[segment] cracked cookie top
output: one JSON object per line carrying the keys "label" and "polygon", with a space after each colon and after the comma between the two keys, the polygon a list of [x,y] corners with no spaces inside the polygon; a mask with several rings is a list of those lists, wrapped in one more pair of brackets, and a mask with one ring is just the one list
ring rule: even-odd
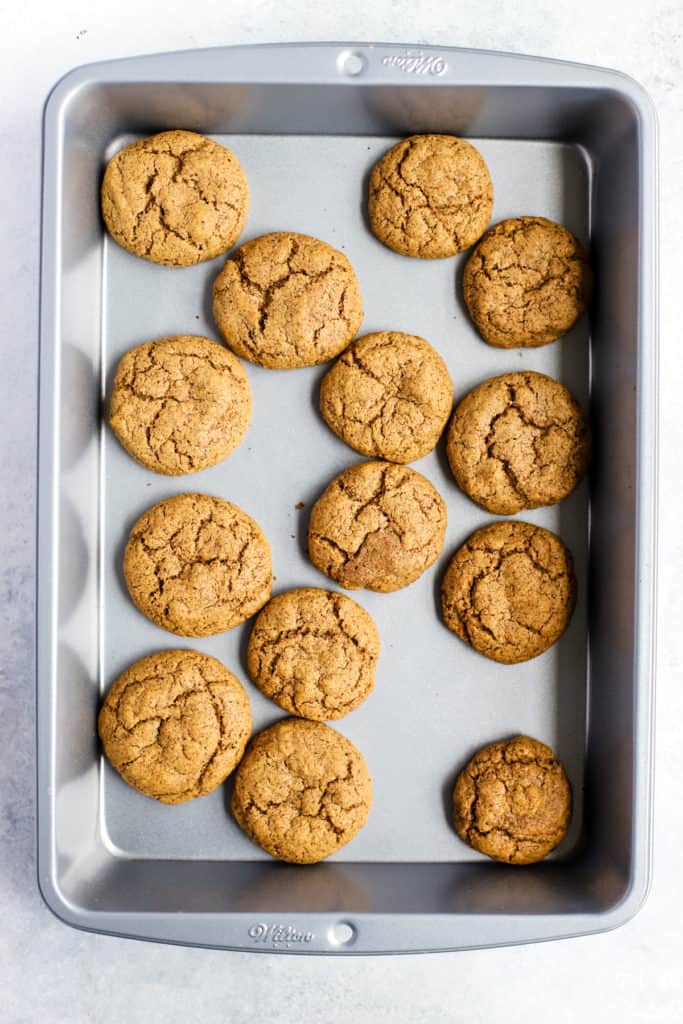
{"label": "cracked cookie top", "polygon": [[196,133],[185,131],[167,131],[130,144],[112,158],[106,167],[101,190],[101,208],[106,227],[116,242],[133,254],[166,266],[189,266],[215,257],[233,245],[244,227],[249,205],[248,183],[240,163],[230,150]]}
{"label": "cracked cookie top", "polygon": [[228,630],[256,613],[270,598],[272,579],[271,555],[267,540],[257,523],[239,507],[225,500],[198,493],[186,493],[164,500],[149,508],[133,526],[124,554],[124,574],[131,598],[141,612],[162,628],[181,636],[201,637]]}
{"label": "cracked cookie top", "polygon": [[563,767],[548,746],[528,736],[519,736],[513,739],[488,745],[478,751],[458,776],[453,794],[454,824],[458,836],[472,848],[494,859],[510,864],[530,864],[543,859],[559,844],[566,834],[571,815],[571,789]]}
{"label": "cracked cookie top", "polygon": [[453,473],[460,488],[481,507],[494,514],[511,515],[523,510],[554,504],[564,499],[574,489],[586,470],[590,452],[590,431],[580,407],[568,389],[554,379],[536,372],[526,371],[505,374],[485,381],[468,394],[457,406],[450,423],[447,435],[447,455]]}
{"label": "cracked cookie top", "polygon": [[400,254],[423,258],[440,258],[450,256],[469,248],[481,237],[490,219],[493,206],[493,187],[487,166],[481,154],[469,143],[454,136],[433,134],[408,137],[393,147],[376,163],[370,177],[368,211],[373,232],[380,241]]}
{"label": "cracked cookie top", "polygon": [[539,347],[566,334],[584,312],[591,290],[592,278],[583,247],[568,229],[545,218],[528,216],[503,221],[491,228],[471,254],[465,266],[463,280],[464,298],[473,322],[484,340],[495,347]]}
{"label": "cracked cookie top", "polygon": [[575,605],[576,587],[571,556],[559,537],[546,529],[521,521],[493,523],[474,532],[451,559],[442,583],[442,611],[446,625],[460,638],[480,653],[498,662],[509,664],[519,663],[541,654],[557,641],[567,627]]}
{"label": "cracked cookie top", "polygon": [[134,663],[111,686],[99,714],[98,731],[106,756],[127,783],[145,795],[167,804],[176,804],[210,793],[231,773],[241,758],[251,731],[251,712],[247,694],[237,678],[216,659],[193,650],[168,650],[153,654]]}
{"label": "cracked cookie top", "polygon": [[316,588],[304,588],[286,592],[273,598],[256,617],[248,645],[247,664],[250,676],[259,689],[288,713],[304,718],[321,721],[339,719],[360,705],[373,689],[376,664],[379,656],[380,638],[374,621],[365,609],[345,595]]}
{"label": "cracked cookie top", "polygon": [[226,263],[214,283],[213,306],[215,320],[228,346],[238,355],[252,362],[268,368],[288,369],[324,363],[337,355],[350,343],[362,323],[363,305],[355,272],[346,256],[321,240],[302,234],[279,232],[261,236],[241,246]]}
{"label": "cracked cookie top", "polygon": [[272,856],[288,862],[304,864],[318,862],[347,844],[366,823],[372,800],[372,784],[364,758],[349,740],[323,723],[293,718],[280,721],[253,737],[236,773],[231,808],[237,822],[250,838]]}
{"label": "cracked cookie top", "polygon": [[406,464],[422,457],[432,450],[440,437],[452,408],[453,388],[445,362],[434,348],[422,338],[398,332],[379,332],[356,339],[326,375],[321,383],[320,406],[323,417],[337,435],[361,454]]}
{"label": "cracked cookie top", "polygon": [[380,461],[371,461],[350,467],[333,480],[314,505],[310,519],[308,536],[309,556],[315,566],[346,589],[366,589],[382,592],[394,591],[413,583],[436,560],[443,546],[447,517],[445,503],[428,479],[410,468]]}
{"label": "cracked cookie top", "polygon": [[120,442],[137,461],[156,472],[171,475],[191,473],[216,464],[227,457],[241,442],[247,430],[252,410],[251,394],[247,377],[240,361],[221,345],[201,336],[174,336],[136,346],[124,355],[117,368],[110,406],[110,423]]}

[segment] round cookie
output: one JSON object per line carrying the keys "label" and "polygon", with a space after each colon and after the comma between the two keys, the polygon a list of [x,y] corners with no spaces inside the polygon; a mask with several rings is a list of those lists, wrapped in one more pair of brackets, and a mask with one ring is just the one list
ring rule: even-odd
{"label": "round cookie", "polygon": [[422,338],[398,332],[378,332],[355,340],[323,378],[320,393],[320,408],[325,421],[340,438],[361,454],[406,464],[422,457],[433,449],[442,433],[452,408],[453,388],[446,364],[436,350]]}
{"label": "round cookie", "polygon": [[239,507],[225,500],[198,493],[186,493],[161,501],[147,510],[133,526],[125,551],[123,569],[130,596],[140,611],[159,626],[179,636],[203,637],[228,630],[256,613],[270,598],[272,582],[271,554],[267,540],[257,523]]}
{"label": "round cookie", "polygon": [[236,772],[232,801],[232,811],[237,822],[250,838],[272,856],[291,863],[306,864],[318,862],[346,845],[366,823],[372,800],[372,784],[364,758],[349,740],[323,723],[292,718],[279,721],[253,738]]}
{"label": "round cookie", "polygon": [[449,564],[442,583],[442,610],[446,626],[481,654],[503,664],[514,664],[536,657],[557,641],[567,627],[575,606],[576,588],[571,556],[558,536],[545,529],[522,521],[494,522],[476,531],[456,553]]}
{"label": "round cookie", "polygon": [[380,461],[371,461],[350,467],[333,480],[313,506],[308,533],[309,558],[317,568],[347,589],[367,589],[380,592],[395,591],[417,580],[435,561],[443,547],[447,516],[445,503],[428,479],[410,468]]}
{"label": "round cookie", "polygon": [[133,254],[163,265],[180,267],[192,265],[219,255],[235,244],[244,226],[249,208],[249,189],[243,169],[232,151],[198,134],[180,130],[163,132],[128,145],[110,160],[105,171],[101,189],[101,208],[107,230],[117,243]]}
{"label": "round cookie", "polygon": [[471,317],[482,338],[491,345],[502,348],[542,346],[557,339],[569,331],[585,310],[591,289],[592,278],[583,247],[568,229],[545,218],[527,216],[502,221],[489,230],[473,251],[465,266],[463,280],[464,297]]}
{"label": "round cookie", "polygon": [[470,247],[481,237],[490,219],[493,206],[493,187],[487,166],[479,151],[466,141],[450,135],[428,134],[409,137],[392,147],[376,164],[370,176],[368,211],[373,232],[380,241],[400,254],[423,258],[439,258],[451,256]]}
{"label": "round cookie", "polygon": [[321,240],[302,234],[279,232],[264,235],[244,244],[230,258],[214,282],[213,299],[214,318],[228,346],[239,356],[267,368],[288,369],[323,363],[338,355],[357,333],[363,318],[363,305],[355,272],[346,256]]}
{"label": "round cookie", "polygon": [[569,390],[554,379],[533,371],[506,373],[487,380],[470,392],[457,406],[450,423],[447,435],[447,454],[451,469],[460,488],[481,507],[494,514],[510,515],[526,509],[555,504],[569,495],[586,471],[590,453],[590,431],[581,409]]}
{"label": "round cookie", "polygon": [[472,848],[496,860],[511,864],[530,864],[545,858],[565,837],[570,820],[572,799],[570,784],[562,766],[548,746],[528,736],[519,736],[511,740],[489,744],[478,751],[458,776],[453,793],[454,825],[458,836]]}
{"label": "round cookie", "polygon": [[106,757],[127,783],[145,795],[167,804],[177,804],[209,793],[222,783],[240,761],[251,732],[251,712],[247,694],[237,678],[216,659],[192,650],[167,650],[153,654],[134,663],[112,684],[99,713],[98,730]]}
{"label": "round cookie", "polygon": [[318,721],[339,719],[360,705],[373,689],[376,666],[380,650],[379,632],[371,616],[357,603],[345,595],[316,588],[305,588],[286,592],[275,597],[262,609],[255,621],[248,645],[247,666],[251,678],[263,693],[290,714]]}
{"label": "round cookie", "polygon": [[177,475],[194,472],[216,464],[227,457],[242,441],[251,418],[252,404],[249,383],[242,365],[236,357],[222,346],[204,337],[180,335],[141,344],[126,353],[118,364],[110,405],[110,424],[122,445],[141,464],[158,473]]}

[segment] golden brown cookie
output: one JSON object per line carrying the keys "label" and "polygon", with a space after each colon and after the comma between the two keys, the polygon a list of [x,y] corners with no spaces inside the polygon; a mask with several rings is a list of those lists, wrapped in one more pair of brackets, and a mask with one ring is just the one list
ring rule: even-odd
{"label": "golden brown cookie", "polygon": [[257,523],[239,507],[228,501],[198,493],[186,493],[161,501],[147,510],[133,526],[125,551],[123,569],[130,596],[140,611],[162,628],[181,636],[202,637],[228,630],[256,613],[270,598],[272,582],[271,556],[268,542]]}
{"label": "golden brown cookie", "polygon": [[472,848],[496,860],[511,864],[530,864],[543,859],[560,843],[566,834],[571,816],[571,789],[565,771],[548,746],[528,736],[519,736],[511,740],[489,744],[478,751],[458,776],[453,794],[454,824],[458,836]]}
{"label": "golden brown cookie", "polygon": [[493,187],[487,166],[481,154],[469,143],[454,136],[433,134],[408,137],[390,149],[374,167],[370,179],[368,209],[372,230],[380,241],[400,254],[423,258],[439,258],[451,256],[470,247],[481,237],[490,219],[493,206]]}
{"label": "golden brown cookie", "polygon": [[288,862],[306,864],[318,862],[346,845],[366,823],[372,800],[372,784],[364,758],[349,740],[323,723],[291,718],[279,721],[253,738],[235,776],[232,810],[237,822],[250,838],[272,856]]}
{"label": "golden brown cookie", "polygon": [[360,705],[374,688],[375,670],[380,650],[379,633],[371,615],[346,595],[315,588],[305,588],[286,592],[275,597],[262,609],[255,621],[248,645],[247,664],[250,676],[261,691],[287,712],[304,718],[321,721],[339,719]]}
{"label": "golden brown cookie", "polygon": [[445,503],[428,479],[410,468],[380,461],[371,461],[350,467],[333,480],[314,505],[311,515],[308,534],[309,557],[315,566],[346,589],[366,589],[382,592],[395,591],[417,580],[435,561],[443,547],[447,516]]}
{"label": "golden brown cookie", "polygon": [[209,793],[222,783],[240,761],[251,731],[251,712],[247,694],[237,678],[216,659],[192,650],[167,650],[153,654],[134,663],[112,684],[99,713],[98,730],[106,756],[127,783],[145,795],[167,804],[177,804]]}
{"label": "golden brown cookie", "polygon": [[558,536],[545,529],[522,521],[493,523],[474,532],[451,559],[442,583],[442,609],[446,626],[480,653],[496,661],[507,664],[518,663],[540,655],[559,639],[569,622],[575,605],[576,587],[571,555]]}
{"label": "golden brown cookie", "polygon": [[568,332],[584,311],[590,294],[592,278],[583,247],[568,229],[546,218],[526,216],[502,221],[489,230],[473,251],[466,264],[463,278],[464,298],[473,321],[483,339],[495,347],[538,347],[553,341]]}
{"label": "golden brown cookie", "polygon": [[452,408],[453,388],[446,364],[433,347],[422,338],[398,332],[379,332],[356,339],[325,376],[321,384],[320,407],[324,419],[338,436],[361,454],[406,464],[420,458],[433,449],[442,433]]}
{"label": "golden brown cookie", "polygon": [[121,444],[140,463],[153,471],[169,475],[182,475],[212,466],[226,458],[243,439],[251,417],[252,404],[249,383],[242,365],[236,357],[222,346],[204,337],[180,335],[141,344],[127,352],[119,363],[114,383],[110,407],[110,423]]}
{"label": "golden brown cookie", "polygon": [[452,472],[460,488],[481,507],[494,514],[506,515],[559,502],[569,495],[586,471],[590,452],[590,431],[580,407],[568,389],[554,379],[533,371],[506,373],[487,380],[470,392],[457,406],[450,423],[447,435],[447,453]]}
{"label": "golden brown cookie", "polygon": [[106,167],[101,190],[102,214],[109,233],[122,247],[135,255],[163,265],[180,267],[192,265],[223,253],[236,242],[245,224],[249,203],[248,183],[240,163],[230,150],[196,133],[178,130],[164,132],[130,144],[112,158]]}
{"label": "golden brown cookie", "polygon": [[278,232],[261,236],[241,246],[226,263],[214,284],[213,312],[219,329],[229,347],[239,356],[268,368],[287,369],[319,364],[336,356],[346,347],[357,332],[363,320],[363,305],[355,272],[346,256],[321,240],[305,235],[286,232]]}

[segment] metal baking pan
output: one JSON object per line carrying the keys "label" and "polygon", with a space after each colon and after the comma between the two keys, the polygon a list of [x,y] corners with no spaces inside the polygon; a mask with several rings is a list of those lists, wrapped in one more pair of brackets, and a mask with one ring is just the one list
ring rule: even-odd
{"label": "metal baking pan", "polygon": [[[641,87],[616,72],[533,58],[446,48],[326,44],[229,48],[143,57],[79,68],[58,82],[45,111],[40,380],[37,699],[39,884],[45,900],[61,919],[80,928],[143,938],[238,949],[348,954],[441,950],[524,942],[605,930],[631,918],[646,896],[650,871],[656,476],[656,117]],[[590,410],[596,440],[592,475],[565,503],[524,516],[559,532],[574,554],[579,582],[579,605],[565,637],[542,657],[515,667],[497,665],[475,654],[442,626],[436,605],[440,577],[456,546],[488,517],[457,490],[440,447],[417,464],[447,500],[449,523],[443,557],[417,583],[392,595],[356,594],[377,621],[384,641],[376,690],[366,704],[336,725],[364,752],[374,778],[375,800],[368,824],[354,842],[321,865],[300,868],[274,862],[247,840],[229,816],[229,786],[177,808],[156,804],[128,788],[100,757],[94,725],[100,696],[124,666],[152,650],[184,645],[140,616],[126,595],[119,566],[126,532],[144,507],[187,488],[227,497],[255,516],[272,542],[277,592],[298,585],[330,585],[304,557],[309,506],[333,476],[359,458],[328,430],[315,409],[322,367],[280,373],[247,366],[256,410],[245,442],[225,463],[183,479],[158,477],[132,462],[103,424],[102,410],[118,358],[133,344],[172,333],[217,334],[210,312],[211,283],[223,260],[177,271],[133,258],[106,237],[99,217],[98,185],[106,158],[132,138],[177,126],[208,134],[233,148],[248,173],[253,203],[243,240],[278,228],[314,234],[347,252],[358,273],[367,311],[362,331],[392,328],[428,337],[448,362],[458,397],[487,376],[524,367],[546,372],[564,381]],[[366,225],[363,196],[372,162],[399,137],[429,130],[471,137],[489,162],[495,188],[494,220],[532,212],[564,222],[589,245],[597,282],[590,331],[585,317],[566,338],[543,349],[503,351],[480,341],[462,306],[458,281],[464,258],[424,261],[401,258],[378,243]],[[448,804],[455,773],[478,745],[524,731],[552,745],[567,768],[576,798],[571,833],[548,862],[521,869],[491,863],[458,841],[449,823]],[[247,625],[192,645],[221,659],[246,682],[258,729],[281,715],[247,680],[244,664]]]}

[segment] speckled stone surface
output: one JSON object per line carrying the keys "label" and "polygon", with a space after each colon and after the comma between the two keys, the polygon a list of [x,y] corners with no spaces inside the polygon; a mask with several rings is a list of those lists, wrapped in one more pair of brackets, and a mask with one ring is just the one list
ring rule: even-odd
{"label": "speckled stone surface", "polygon": [[[27,0],[5,11],[0,82],[2,103],[3,289],[0,394],[2,504],[0,510],[0,984],[3,1024],[149,1024],[194,1021],[211,1024],[256,1020],[326,1021],[486,1024],[521,1024],[552,1009],[553,1024],[573,1024],[577,1020],[669,1024],[678,1020],[683,999],[680,858],[683,835],[681,716],[683,655],[683,592],[678,584],[683,551],[680,528],[683,363],[678,338],[678,247],[683,228],[682,9],[674,0],[654,0],[649,7],[631,0],[579,1],[568,7],[546,0],[495,6],[384,0],[313,6],[304,0],[267,0],[256,6],[243,0],[226,5],[194,0],[191,19],[182,0],[166,0],[162,22],[157,8],[124,0],[115,8],[72,0],[53,5]],[[611,934],[537,946],[415,957],[328,959],[239,954],[147,944],[74,931],[56,920],[44,906],[36,887],[34,845],[33,637],[36,374],[41,107],[49,88],[75,64],[141,53],[225,44],[351,38],[448,44],[507,50],[617,67],[642,81],[657,103],[661,128],[662,274],[661,423],[659,713],[654,881],[647,905],[631,923]]]}

